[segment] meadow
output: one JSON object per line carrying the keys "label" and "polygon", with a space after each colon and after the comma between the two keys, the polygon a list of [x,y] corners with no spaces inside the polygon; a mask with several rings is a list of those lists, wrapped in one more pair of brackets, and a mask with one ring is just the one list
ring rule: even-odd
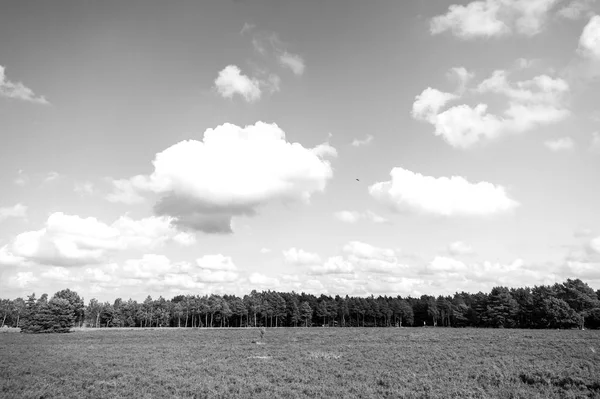
{"label": "meadow", "polygon": [[115,398],[119,397],[142,398],[438,398],[600,398],[600,331],[418,328],[269,328],[261,342],[258,329],[166,329],[86,329],[66,334],[47,334],[36,335],[13,333],[0,334],[0,398]]}

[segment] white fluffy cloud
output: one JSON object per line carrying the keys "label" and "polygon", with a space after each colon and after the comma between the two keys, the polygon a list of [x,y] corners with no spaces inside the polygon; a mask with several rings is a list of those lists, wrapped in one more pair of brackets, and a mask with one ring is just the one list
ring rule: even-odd
{"label": "white fluffy cloud", "polygon": [[0,97],[4,97],[8,98],[17,99],[34,103],[43,104],[49,104],[45,97],[41,96],[36,96],[32,90],[24,85],[20,82],[13,82],[9,80],[6,76],[6,68],[0,64]]}
{"label": "white fluffy cloud", "polygon": [[344,246],[343,250],[349,262],[357,268],[355,269],[365,272],[392,274],[405,271],[407,266],[399,263],[398,257],[396,251],[392,249],[376,247],[369,244],[357,241],[351,241]]}
{"label": "white fluffy cloud", "polygon": [[260,83],[258,79],[249,77],[242,74],[240,68],[234,65],[228,65],[220,72],[214,83],[217,90],[224,98],[232,98],[235,94],[239,94],[248,102],[252,102],[260,99],[261,94]]}
{"label": "white fluffy cloud", "polygon": [[314,253],[307,252],[301,249],[292,248],[283,251],[284,258],[286,263],[297,265],[315,265],[321,263],[321,259],[319,255]]}
{"label": "white fluffy cloud", "polygon": [[416,119],[430,123],[435,127],[435,135],[443,137],[453,147],[467,149],[482,141],[489,141],[509,133],[522,133],[543,125],[559,122],[569,116],[570,112],[566,107],[564,99],[569,90],[569,85],[562,79],[541,75],[528,80],[509,83],[505,71],[498,70],[479,84],[473,92],[477,94],[491,93],[505,96],[509,103],[502,116],[489,113],[487,104],[479,103],[474,107],[464,104],[454,106],[442,111],[448,102],[460,99],[460,95],[442,92],[436,89],[428,88],[415,98],[411,115]]}
{"label": "white fluffy cloud", "polygon": [[461,176],[445,177],[439,177],[425,176],[396,166],[390,173],[392,180],[376,183],[369,187],[369,193],[376,199],[399,211],[412,211],[437,215],[450,216],[485,216],[509,211],[518,206],[517,202],[509,198],[504,187],[495,185],[487,182],[471,183]]}
{"label": "white fluffy cloud", "polygon": [[253,286],[266,287],[273,289],[279,286],[280,282],[277,278],[272,278],[260,273],[252,273],[249,277],[249,281]]}
{"label": "white fluffy cloud", "polygon": [[136,220],[124,216],[109,225],[91,217],[85,218],[58,212],[50,215],[43,229],[21,233],[6,248],[7,253],[22,260],[57,266],[73,266],[105,262],[110,253],[131,248],[144,249],[154,248],[170,241],[188,244],[195,242],[192,236],[183,241],[181,234],[171,224],[171,219],[167,217],[152,217]]}
{"label": "white fluffy cloud", "polygon": [[430,23],[430,30],[433,35],[447,31],[451,31],[455,36],[464,39],[485,38],[506,36],[515,33],[530,36],[535,35],[542,31],[550,11],[561,1],[558,0],[483,0],[470,2],[466,5],[451,5],[446,14],[433,17]]}
{"label": "white fluffy cloud", "polygon": [[11,207],[0,207],[0,222],[8,218],[25,218],[27,214],[27,206],[19,203]]}
{"label": "white fluffy cloud", "polygon": [[336,157],[337,151],[327,143],[311,148],[305,148],[301,144],[287,142],[284,131],[275,124],[258,123],[244,127],[228,124],[205,130],[203,141],[188,140],[178,143],[157,154],[153,162],[154,172],[148,176],[136,176],[128,180],[139,191],[150,191],[164,195],[155,206],[156,213],[173,217],[178,225],[206,232],[231,233],[231,218],[236,215],[255,215],[261,206],[274,201],[301,201],[308,202],[314,193],[322,192],[333,175],[332,167],[326,157]]}
{"label": "white fluffy cloud", "polygon": [[285,51],[279,55],[278,59],[281,65],[290,69],[294,74],[299,75],[303,75],[305,68],[305,64],[304,60],[300,55],[291,53]]}
{"label": "white fluffy cloud", "polygon": [[564,138],[559,138],[552,140],[548,140],[544,142],[544,145],[550,150],[554,152],[564,151],[568,151],[574,149],[575,145],[574,141],[569,137],[562,137]]}
{"label": "white fluffy cloud", "polygon": [[600,15],[594,15],[590,20],[583,30],[579,42],[579,46],[578,51],[584,56],[596,60],[600,60]]}

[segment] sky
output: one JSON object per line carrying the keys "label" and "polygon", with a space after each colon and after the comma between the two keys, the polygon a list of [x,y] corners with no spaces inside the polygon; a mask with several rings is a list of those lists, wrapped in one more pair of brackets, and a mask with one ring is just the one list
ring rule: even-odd
{"label": "sky", "polygon": [[4,5],[0,20],[0,297],[14,297],[73,289],[86,299],[106,300],[213,293],[242,295],[256,289],[335,295],[450,295],[458,291],[485,292],[496,286],[532,286],[579,278],[600,289],[600,46],[600,2],[593,0],[493,0],[469,1],[245,0],[212,2],[136,0],[63,0],[51,3],[25,0]]}

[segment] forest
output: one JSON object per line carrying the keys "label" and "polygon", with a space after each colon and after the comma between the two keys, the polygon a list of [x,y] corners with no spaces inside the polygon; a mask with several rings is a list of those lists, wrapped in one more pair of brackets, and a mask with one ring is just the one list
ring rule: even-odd
{"label": "forest", "polygon": [[105,328],[118,327],[175,327],[186,328],[229,327],[401,327],[415,326],[561,329],[582,328],[600,328],[600,290],[595,291],[587,284],[579,279],[568,279],[563,283],[521,288],[494,287],[489,293],[480,292],[473,294],[462,292],[449,296],[437,296],[423,295],[419,298],[395,296],[346,297],[269,291],[254,291],[242,297],[231,295],[177,295],[171,299],[147,297],[143,302],[118,298],[111,303],[91,299],[86,306],[83,298],[70,289],[61,290],[49,298],[46,293],[37,298],[35,293],[26,298],[0,299],[0,312],[1,326],[18,327],[23,332],[41,333],[50,332],[68,332],[73,327]]}

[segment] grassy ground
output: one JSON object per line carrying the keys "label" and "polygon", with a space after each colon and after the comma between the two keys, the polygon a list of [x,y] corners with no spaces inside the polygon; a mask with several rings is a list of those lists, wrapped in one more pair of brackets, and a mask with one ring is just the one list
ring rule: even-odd
{"label": "grassy ground", "polygon": [[240,398],[249,397],[264,398],[329,397],[348,398],[565,398],[600,397],[600,331],[566,331],[417,328],[342,329],[338,328],[268,329],[262,343],[257,329],[223,329],[85,330],[63,335],[0,334],[0,398],[57,398],[61,397],[98,398],[126,397],[135,398]]}

